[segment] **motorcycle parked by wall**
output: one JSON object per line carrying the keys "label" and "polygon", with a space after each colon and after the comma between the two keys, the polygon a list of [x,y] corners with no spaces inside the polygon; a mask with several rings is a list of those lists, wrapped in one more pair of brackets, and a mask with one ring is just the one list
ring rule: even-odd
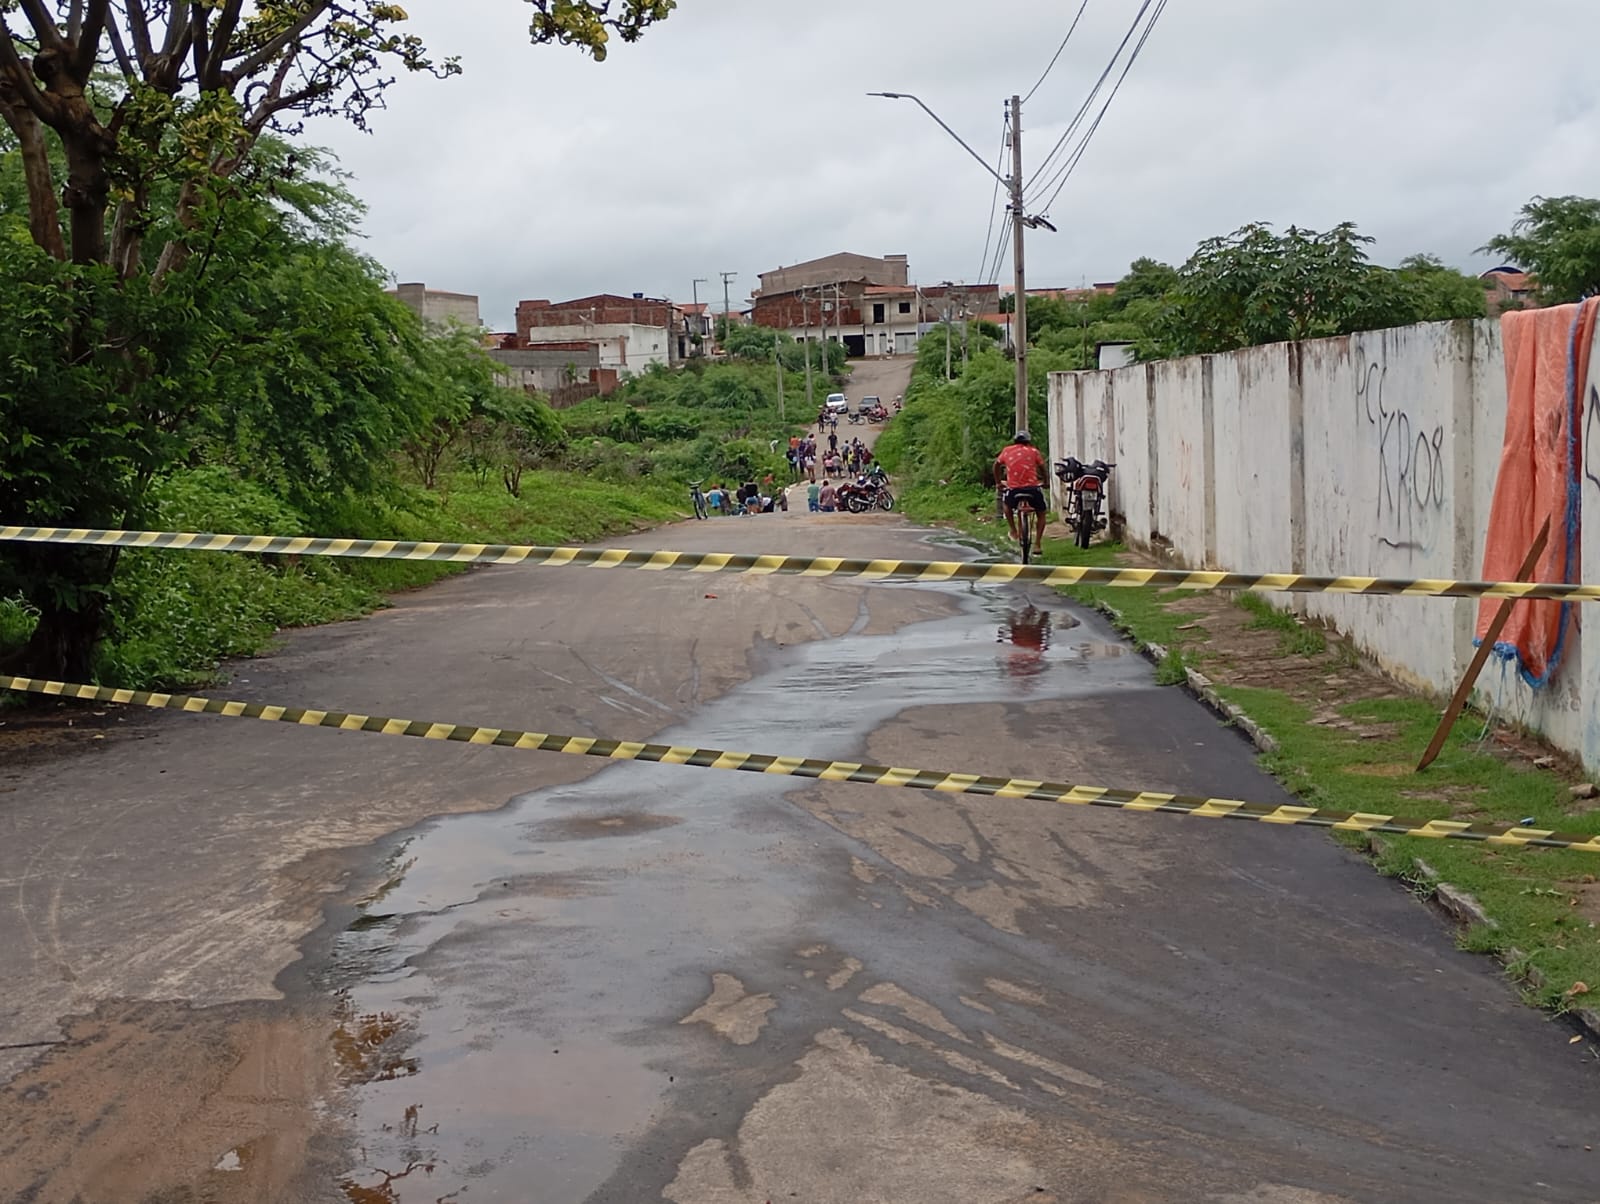
{"label": "motorcycle parked by wall", "polygon": [[1055,474],[1066,488],[1067,498],[1064,520],[1073,533],[1076,546],[1086,549],[1090,546],[1095,532],[1108,527],[1106,485],[1113,465],[1099,459],[1088,465],[1070,456],[1055,464]]}

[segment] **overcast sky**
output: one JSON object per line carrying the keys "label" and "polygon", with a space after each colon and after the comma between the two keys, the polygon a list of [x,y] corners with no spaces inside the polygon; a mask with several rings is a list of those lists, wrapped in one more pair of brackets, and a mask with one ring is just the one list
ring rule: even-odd
{"label": "overcast sky", "polygon": [[[365,248],[402,280],[480,295],[486,323],[509,329],[516,300],[636,291],[688,301],[692,283],[736,271],[736,303],[766,270],[839,251],[908,254],[915,280],[979,280],[994,181],[911,102],[867,98],[875,89],[916,93],[987,158],[999,152],[1004,98],[1032,88],[1077,11],[1079,0],[680,0],[678,12],[634,46],[616,45],[603,65],[567,48],[528,46],[523,0],[407,0],[412,26],[438,53],[460,55],[465,74],[449,81],[402,79],[368,135],[321,122],[308,135],[337,152],[370,210]],[[1600,89],[1594,84],[1600,5],[1593,0],[1172,0],[1077,170],[1047,211],[1060,232],[1029,235],[1029,287],[1116,279],[1139,254],[1180,263],[1200,239],[1258,220],[1323,228],[1348,219],[1376,238],[1381,262],[1428,250],[1463,268],[1492,266],[1472,253],[1533,194],[1600,194]],[[1062,58],[1022,112],[1028,175],[1055,143],[1137,11],[1140,0],[1094,0]]]}

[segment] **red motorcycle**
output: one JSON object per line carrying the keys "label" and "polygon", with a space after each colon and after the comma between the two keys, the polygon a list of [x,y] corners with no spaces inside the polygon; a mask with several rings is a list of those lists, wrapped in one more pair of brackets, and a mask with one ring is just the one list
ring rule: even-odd
{"label": "red motorcycle", "polygon": [[1106,508],[1106,484],[1113,465],[1098,459],[1088,466],[1071,456],[1055,464],[1055,475],[1066,485],[1067,501],[1064,521],[1073,532],[1076,545],[1084,549],[1090,547],[1095,531],[1107,528],[1108,519],[1103,512]]}
{"label": "red motorcycle", "polygon": [[845,482],[838,487],[839,509],[858,514],[868,512],[876,508],[887,512],[893,509],[895,500],[886,483],[886,477],[875,471],[871,476],[859,476],[854,482]]}

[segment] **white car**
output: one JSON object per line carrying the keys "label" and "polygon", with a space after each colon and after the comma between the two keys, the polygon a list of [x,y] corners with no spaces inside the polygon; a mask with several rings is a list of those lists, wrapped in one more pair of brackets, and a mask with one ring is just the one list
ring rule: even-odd
{"label": "white car", "polygon": [[827,396],[825,405],[828,410],[841,413],[848,411],[849,405],[846,395],[842,393],[832,393]]}

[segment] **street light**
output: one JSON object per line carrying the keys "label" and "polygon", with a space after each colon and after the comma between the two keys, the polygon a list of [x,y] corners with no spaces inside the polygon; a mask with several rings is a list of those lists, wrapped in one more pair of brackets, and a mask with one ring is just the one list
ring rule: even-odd
{"label": "street light", "polygon": [[1012,181],[1002,176],[977,152],[919,98],[914,95],[887,91],[867,93],[872,97],[895,99],[908,99],[916,104],[956,141],[993,177],[1003,185],[1010,187]]}
{"label": "street light", "polygon": [[1016,430],[1022,430],[1028,427],[1028,392],[1026,302],[1024,258],[1024,230],[1028,228],[1056,230],[1044,217],[1027,215],[1024,211],[1021,109],[1021,97],[1013,96],[1010,102],[1010,124],[1013,171],[1010,176],[1002,176],[977,152],[919,98],[912,94],[885,92],[868,92],[869,96],[891,99],[905,99],[914,102],[981,165],[987,173],[1008,189],[1010,200],[1008,208],[1013,220],[1014,280],[1014,356],[1016,371],[1015,400]]}

